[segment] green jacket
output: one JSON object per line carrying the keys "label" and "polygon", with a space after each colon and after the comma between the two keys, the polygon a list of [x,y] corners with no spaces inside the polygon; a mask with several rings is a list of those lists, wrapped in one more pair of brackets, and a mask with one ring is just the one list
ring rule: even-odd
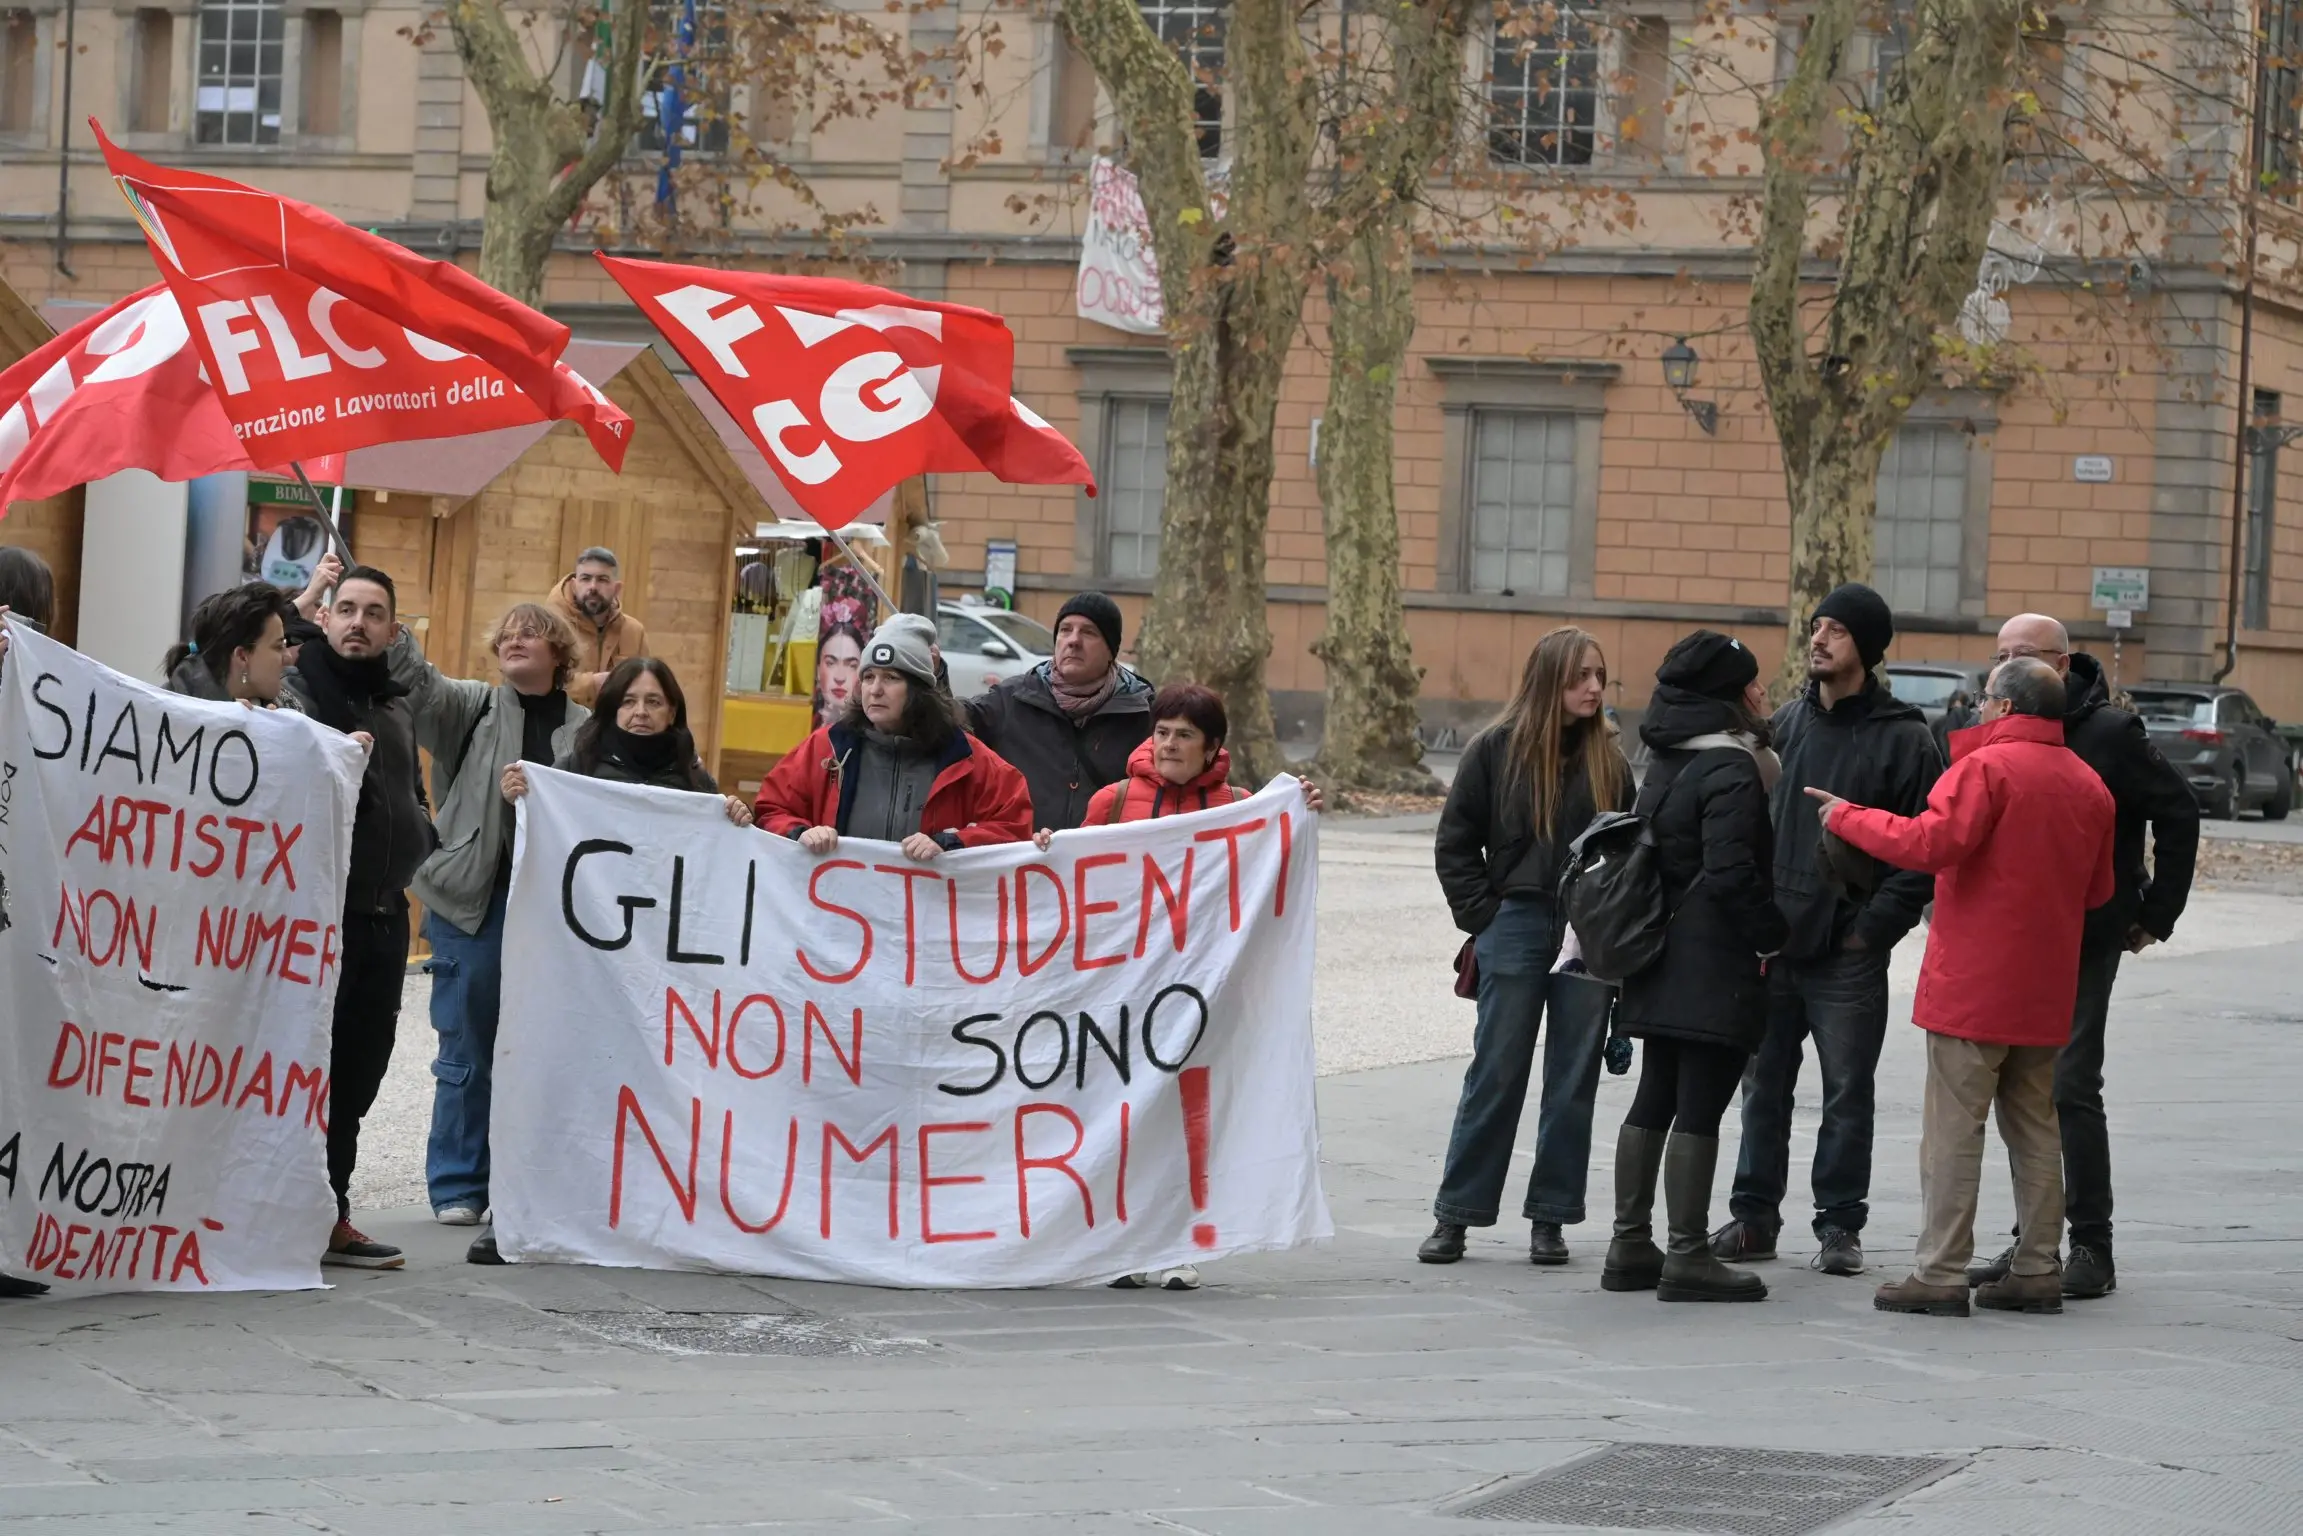
{"label": "green jacket", "polygon": [[[426,908],[467,933],[476,933],[485,919],[503,855],[506,819],[514,814],[499,789],[503,768],[520,759],[524,720],[516,691],[508,684],[446,677],[426,660],[410,634],[402,632],[387,652],[393,678],[409,688],[408,704],[418,745],[431,754],[434,820],[439,846],[417,871],[410,888]],[[564,723],[552,733],[554,755],[570,753],[576,729],[591,711],[570,701]]]}

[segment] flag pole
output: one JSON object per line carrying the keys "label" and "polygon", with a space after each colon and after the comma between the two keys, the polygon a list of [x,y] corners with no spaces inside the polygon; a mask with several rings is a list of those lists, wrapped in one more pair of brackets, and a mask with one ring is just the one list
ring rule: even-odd
{"label": "flag pole", "polygon": [[299,460],[291,460],[289,466],[311,499],[316,513],[321,514],[340,558],[347,568],[358,563],[342,533],[338,521],[340,501],[333,506],[323,500]]}
{"label": "flag pole", "polygon": [[[824,532],[848,559],[852,568],[859,572],[886,608],[889,616],[902,611],[900,607],[889,595],[869,566],[862,562],[855,551],[836,530],[825,527]],[[891,543],[891,549],[896,547]]]}

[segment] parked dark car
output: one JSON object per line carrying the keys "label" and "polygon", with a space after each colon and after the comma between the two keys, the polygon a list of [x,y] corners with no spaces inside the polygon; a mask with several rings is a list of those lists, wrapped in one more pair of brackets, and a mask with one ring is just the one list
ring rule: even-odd
{"label": "parked dark car", "polygon": [[1891,661],[1882,667],[1894,698],[1920,709],[1931,727],[1941,718],[1954,692],[1966,692],[1971,707],[1979,707],[1990,669],[1989,664],[1927,661]]}
{"label": "parked dark car", "polygon": [[2225,819],[2259,806],[2268,820],[2284,820],[2293,804],[2297,781],[2288,746],[2272,722],[2243,691],[2214,684],[2143,683],[2130,690],[2131,706],[2142,719],[2153,741],[2190,784],[2206,816]]}

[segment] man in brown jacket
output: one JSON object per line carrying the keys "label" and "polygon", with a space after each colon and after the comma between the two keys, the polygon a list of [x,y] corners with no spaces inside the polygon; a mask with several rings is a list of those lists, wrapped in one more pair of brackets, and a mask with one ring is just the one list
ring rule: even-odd
{"label": "man in brown jacket", "polygon": [[573,572],[556,587],[548,601],[573,628],[579,643],[575,672],[567,686],[568,697],[579,704],[591,705],[608,674],[624,659],[648,654],[644,625],[619,607],[622,584],[618,559],[613,550],[594,546],[580,553]]}

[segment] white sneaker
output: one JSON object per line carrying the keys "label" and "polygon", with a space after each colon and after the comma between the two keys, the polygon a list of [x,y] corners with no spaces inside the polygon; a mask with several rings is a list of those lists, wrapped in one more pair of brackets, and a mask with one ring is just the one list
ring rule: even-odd
{"label": "white sneaker", "polygon": [[1156,1282],[1160,1288],[1172,1291],[1182,1291],[1198,1289],[1201,1285],[1201,1277],[1195,1266],[1183,1265],[1160,1272],[1156,1278]]}
{"label": "white sneaker", "polygon": [[482,1223],[482,1212],[477,1208],[464,1204],[459,1204],[435,1210],[435,1219],[442,1224],[452,1226],[476,1226]]}

